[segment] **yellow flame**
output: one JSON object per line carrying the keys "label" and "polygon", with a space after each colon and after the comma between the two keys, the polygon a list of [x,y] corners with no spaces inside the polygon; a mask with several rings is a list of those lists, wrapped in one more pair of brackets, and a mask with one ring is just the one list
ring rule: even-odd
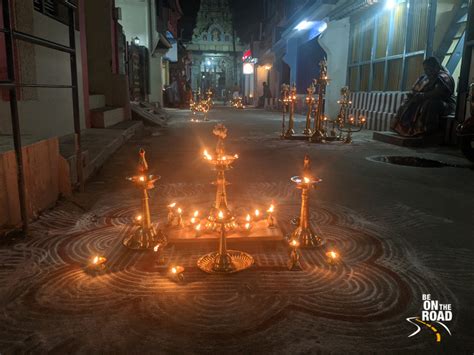
{"label": "yellow flame", "polygon": [[306,177],[303,178],[305,183],[309,183],[310,181],[310,179]]}
{"label": "yellow flame", "polygon": [[196,223],[196,221],[195,217],[192,217],[190,220],[191,223],[194,224]]}
{"label": "yellow flame", "polygon": [[237,155],[236,153],[234,156],[235,159],[238,159],[239,157],[238,153]]}
{"label": "yellow flame", "polygon": [[159,244],[158,244],[153,248],[154,252],[157,252],[159,248]]}
{"label": "yellow flame", "polygon": [[245,225],[245,229],[249,230],[250,228],[250,223],[246,223]]}
{"label": "yellow flame", "polygon": [[177,271],[176,267],[172,267],[171,271],[174,275],[175,273],[176,275]]}
{"label": "yellow flame", "polygon": [[145,182],[145,177],[144,176],[140,176],[139,179],[139,180],[143,182],[144,180]]}
{"label": "yellow flame", "polygon": [[174,202],[168,205],[169,208],[174,208],[176,206],[176,202]]}
{"label": "yellow flame", "polygon": [[99,257],[97,256],[95,256],[93,260],[93,264],[97,264],[99,260]]}
{"label": "yellow flame", "polygon": [[332,259],[336,259],[338,255],[337,254],[336,252],[332,251],[331,252],[330,250],[329,255]]}
{"label": "yellow flame", "polygon": [[250,214],[247,214],[246,219],[247,222],[250,222],[251,219]]}
{"label": "yellow flame", "polygon": [[223,219],[224,217],[224,215],[222,211],[219,211],[218,215],[219,219]]}
{"label": "yellow flame", "polygon": [[260,214],[260,212],[257,208],[254,213],[257,218]]}
{"label": "yellow flame", "polygon": [[199,213],[199,212],[200,211],[196,210],[193,215],[195,216],[193,217],[198,217]]}
{"label": "yellow flame", "polygon": [[141,221],[142,220],[142,216],[141,215],[137,215],[136,218],[137,221]]}
{"label": "yellow flame", "polygon": [[267,211],[267,212],[272,213],[274,212],[274,206],[275,205],[271,204],[268,210]]}
{"label": "yellow flame", "polygon": [[201,228],[201,224],[199,224],[195,227],[196,231],[199,231]]}
{"label": "yellow flame", "polygon": [[299,243],[295,240],[292,240],[291,243],[292,246],[297,246],[298,244]]}
{"label": "yellow flame", "polygon": [[178,214],[181,214],[182,213],[182,209],[180,208],[177,209]]}

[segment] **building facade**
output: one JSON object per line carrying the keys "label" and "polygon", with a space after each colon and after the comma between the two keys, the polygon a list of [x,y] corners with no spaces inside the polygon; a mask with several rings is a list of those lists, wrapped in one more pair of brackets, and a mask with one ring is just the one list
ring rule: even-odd
{"label": "building facade", "polygon": [[[436,56],[446,67],[457,81],[460,71],[467,17],[468,1],[458,0],[342,0],[336,1],[324,0],[300,2],[291,14],[285,13],[285,3],[267,0],[265,7],[274,16],[265,16],[273,31],[269,33],[265,32],[262,41],[267,46],[261,46],[260,71],[270,67],[269,74],[272,91],[278,91],[281,83],[296,83],[299,95],[304,96],[309,75],[316,78],[319,72],[317,64],[322,56],[327,58],[330,83],[327,89],[326,105],[329,116],[337,115],[339,91],[342,86],[348,85],[352,93],[404,92],[410,89],[415,81],[423,72],[422,61],[429,56]],[[273,18],[279,19],[277,24],[272,23]],[[385,123],[378,128],[387,128]]]}
{"label": "building facade", "polygon": [[192,63],[191,78],[191,82],[193,90],[201,90],[202,93],[209,88],[213,88],[217,97],[222,97],[224,90],[229,90],[236,84],[241,85],[242,64],[240,56],[245,47],[240,43],[240,39],[235,35],[235,30],[233,27],[232,15],[229,6],[228,0],[202,0],[200,6],[191,42],[185,45],[191,56]]}

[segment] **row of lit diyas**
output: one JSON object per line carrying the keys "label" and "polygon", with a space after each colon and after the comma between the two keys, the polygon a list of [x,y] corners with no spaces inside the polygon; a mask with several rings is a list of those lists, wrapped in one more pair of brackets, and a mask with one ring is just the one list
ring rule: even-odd
{"label": "row of lit diyas", "polygon": [[[313,83],[307,88],[307,94],[305,101],[308,108],[306,115],[305,127],[301,135],[296,134],[294,128],[294,117],[297,95],[295,83],[291,87],[284,83],[281,88],[282,116],[282,129],[280,137],[283,139],[304,139],[312,142],[323,143],[329,141],[342,141],[345,143],[352,143],[352,133],[360,131],[366,125],[366,118],[360,114],[357,121],[353,115],[347,115],[348,108],[352,103],[349,98],[349,91],[348,87],[341,88],[341,99],[337,101],[341,106],[338,116],[335,120],[330,120],[325,113],[325,100],[326,88],[330,80],[327,73],[327,63],[324,59],[319,63],[320,71],[319,78],[313,79]],[[285,117],[287,111],[289,112],[288,129],[285,128]],[[314,117],[313,127],[311,129],[311,118]],[[314,98],[314,94],[317,94],[317,99]],[[328,126],[332,124],[331,130]]]}
{"label": "row of lit diyas", "polygon": [[[212,231],[216,229],[215,223],[211,223],[208,217],[202,222],[200,210],[194,210],[185,217],[184,208],[179,207],[176,202],[174,202],[167,205],[168,212],[167,217],[167,226],[180,229],[184,228],[188,228],[195,231],[194,237],[199,237],[206,231]],[[264,213],[260,209],[256,209],[251,213],[245,213],[240,219],[240,223],[238,223],[238,218],[234,219],[231,224],[225,226],[227,230],[231,230],[239,228],[240,231],[250,233],[255,223],[265,220],[268,228],[275,228],[275,218],[274,220],[275,207],[273,203]]]}
{"label": "row of lit diyas", "polygon": [[242,97],[238,96],[238,97],[232,99],[231,104],[232,107],[239,109],[244,109],[245,107],[242,100]]}
{"label": "row of lit diyas", "polygon": [[200,94],[198,91],[198,96],[196,101],[192,100],[191,98],[190,105],[190,109],[193,115],[191,119],[192,122],[199,122],[199,119],[195,118],[194,116],[198,113],[203,113],[204,115],[204,121],[208,121],[207,112],[208,114],[209,110],[213,107],[212,94],[212,92],[209,88],[206,92],[206,96],[205,100],[200,98]]}

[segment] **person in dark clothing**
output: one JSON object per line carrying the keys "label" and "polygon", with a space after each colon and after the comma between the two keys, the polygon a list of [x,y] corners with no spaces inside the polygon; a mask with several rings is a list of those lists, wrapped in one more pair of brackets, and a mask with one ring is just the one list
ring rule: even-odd
{"label": "person in dark clothing", "polygon": [[417,136],[429,134],[440,129],[440,117],[448,115],[454,112],[456,104],[454,94],[455,83],[453,78],[445,68],[433,57],[429,57],[423,62],[424,74],[417,79],[405,101],[399,108],[391,125],[391,129],[403,136]]}

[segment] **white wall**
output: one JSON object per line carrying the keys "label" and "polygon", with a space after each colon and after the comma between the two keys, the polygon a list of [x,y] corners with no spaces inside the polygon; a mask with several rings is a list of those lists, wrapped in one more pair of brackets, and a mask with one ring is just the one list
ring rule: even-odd
{"label": "white wall", "polygon": [[148,47],[148,43],[149,39],[148,32],[149,21],[147,1],[133,0],[115,0],[115,6],[121,8],[122,18],[119,22],[122,26],[127,40],[129,43],[136,35],[140,40],[140,44]]}
{"label": "white wall", "polygon": [[319,37],[318,41],[321,46],[327,53],[328,75],[330,81],[327,87],[326,100],[326,112],[329,116],[332,119],[336,118],[339,108],[337,101],[340,96],[340,89],[346,85],[347,66],[348,60],[350,26],[348,17],[341,20],[330,22],[325,32]]}
{"label": "white wall", "polygon": [[[42,89],[38,88],[34,94],[24,97],[18,104],[21,130],[22,134],[28,134],[40,138],[46,138],[74,133],[72,101],[72,89]],[[19,61],[24,65],[34,64],[36,75],[30,79],[40,84],[61,84],[70,85],[70,63],[69,54],[38,46],[34,46],[33,56]],[[33,11],[33,34],[65,45],[69,45],[68,32],[67,26],[36,11]],[[81,53],[79,32],[76,32],[77,63],[79,100],[81,127],[85,128],[85,119],[83,101]],[[0,99],[0,134],[11,134],[11,119],[9,102]]]}

